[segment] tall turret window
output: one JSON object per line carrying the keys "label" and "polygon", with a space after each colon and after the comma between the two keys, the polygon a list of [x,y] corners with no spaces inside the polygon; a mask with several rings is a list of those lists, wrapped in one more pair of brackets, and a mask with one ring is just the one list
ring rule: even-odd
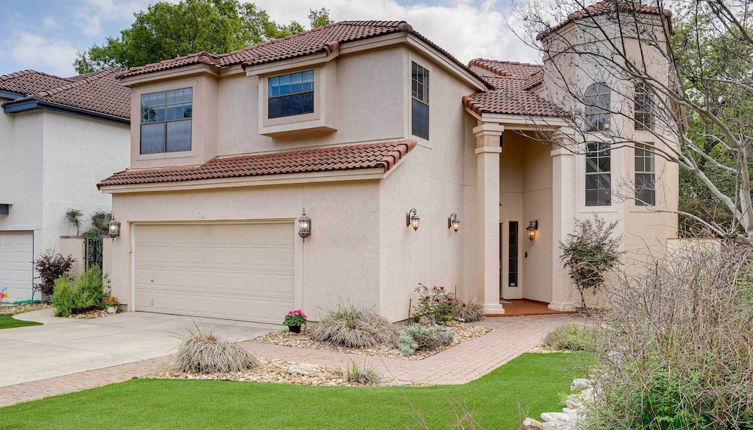
{"label": "tall turret window", "polygon": [[610,120],[611,90],[604,82],[591,84],[586,90],[584,94],[585,110],[585,123],[586,131],[602,131],[610,129]]}
{"label": "tall turret window", "polygon": [[654,106],[649,87],[645,82],[638,82],[635,84],[634,105],[634,126],[635,130],[653,130],[654,124]]}

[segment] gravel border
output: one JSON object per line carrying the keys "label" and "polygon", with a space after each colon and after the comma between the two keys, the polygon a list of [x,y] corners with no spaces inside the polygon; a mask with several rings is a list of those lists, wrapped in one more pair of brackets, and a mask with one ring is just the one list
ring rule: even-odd
{"label": "gravel border", "polygon": [[258,358],[259,365],[251,369],[240,372],[203,374],[189,373],[168,369],[145,376],[144,379],[214,380],[244,382],[282,383],[287,384],[317,386],[400,386],[423,385],[381,376],[379,383],[368,385],[348,382],[344,378],[345,370],[333,367],[296,363],[283,360]]}
{"label": "gravel border", "polygon": [[[319,342],[309,337],[305,326],[300,334],[294,334],[287,329],[266,334],[250,340],[250,342],[265,343],[289,347],[324,350],[343,353],[394,358],[413,361],[424,359],[461,343],[485,335],[494,329],[481,325],[477,325],[455,322],[447,325],[454,328],[456,332],[455,340],[448,346],[433,350],[420,350],[411,356],[405,356],[392,345],[380,345],[374,348],[350,348]],[[402,329],[404,324],[397,324]]]}

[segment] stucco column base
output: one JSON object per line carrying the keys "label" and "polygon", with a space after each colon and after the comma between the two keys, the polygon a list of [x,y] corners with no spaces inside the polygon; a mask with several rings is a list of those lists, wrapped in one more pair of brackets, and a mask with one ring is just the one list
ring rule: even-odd
{"label": "stucco column base", "polygon": [[549,303],[548,308],[552,310],[564,312],[576,311],[576,308],[572,303],[568,302],[551,302],[553,303]]}
{"label": "stucco column base", "polygon": [[483,307],[483,314],[486,315],[498,315],[506,313],[502,305],[498,303],[494,304],[495,303],[491,303],[489,304],[484,304]]}

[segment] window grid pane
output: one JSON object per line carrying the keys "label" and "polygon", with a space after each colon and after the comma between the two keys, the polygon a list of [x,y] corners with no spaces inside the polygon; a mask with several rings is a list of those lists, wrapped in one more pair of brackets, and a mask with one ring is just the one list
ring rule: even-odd
{"label": "window grid pane", "polygon": [[639,82],[635,84],[634,105],[634,126],[635,130],[653,130],[654,126],[654,120],[653,109],[654,111],[653,100],[647,85],[643,82]]}
{"label": "window grid pane", "polygon": [[277,118],[305,114],[314,112],[314,70],[309,70],[290,74],[273,77],[268,78],[268,119]]}
{"label": "window grid pane", "polygon": [[585,121],[586,131],[602,131],[610,129],[610,115],[609,111],[611,106],[611,89],[604,83],[594,83],[587,88],[584,95],[585,109]]}
{"label": "window grid pane", "polygon": [[429,71],[421,66],[413,62],[411,66],[411,86],[412,134],[425,139],[429,139]]}
{"label": "window grid pane", "polygon": [[[192,93],[192,88],[179,89],[145,94],[141,95],[141,131],[140,154],[151,154],[176,151],[191,151],[191,143]],[[175,122],[182,123],[173,125]]]}
{"label": "window grid pane", "polygon": [[652,145],[648,144],[636,144],[634,157],[635,165],[635,202],[636,206],[651,206],[655,205],[655,156]]}
{"label": "window grid pane", "polygon": [[604,143],[587,143],[586,164],[585,189],[586,199],[586,206],[611,206],[611,153],[608,144]]}

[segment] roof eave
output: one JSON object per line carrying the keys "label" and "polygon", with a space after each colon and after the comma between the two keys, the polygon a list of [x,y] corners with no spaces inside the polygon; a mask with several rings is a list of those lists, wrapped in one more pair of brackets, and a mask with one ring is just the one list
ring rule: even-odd
{"label": "roof eave", "polygon": [[97,186],[103,193],[116,194],[150,192],[160,192],[205,189],[282,185],[302,183],[312,183],[375,180],[383,179],[392,169],[385,171],[384,167],[369,168],[285,174],[276,174],[186,181],[156,182],[138,184],[106,185],[98,184]]}
{"label": "roof eave", "polygon": [[46,109],[71,113],[87,116],[123,124],[130,124],[130,119],[76,107],[37,99],[33,99],[24,101],[7,103],[2,106],[5,113],[18,113],[41,109]]}
{"label": "roof eave", "polygon": [[0,90],[0,98],[3,98],[13,100],[25,97],[27,96],[27,94],[15,92],[13,91],[4,90]]}

